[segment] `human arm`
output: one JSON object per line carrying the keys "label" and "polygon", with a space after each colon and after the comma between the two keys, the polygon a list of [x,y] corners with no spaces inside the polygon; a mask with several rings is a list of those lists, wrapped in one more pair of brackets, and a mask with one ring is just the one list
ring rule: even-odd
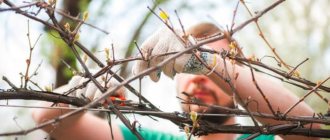
{"label": "human arm", "polygon": [[[82,112],[64,119],[54,124],[51,124],[41,128],[46,132],[52,137],[56,139],[65,140],[79,139],[80,140],[104,139],[111,139],[111,133],[109,125],[107,121],[99,118],[87,112]],[[46,121],[57,118],[59,116],[71,111],[73,110],[67,109],[53,109],[39,108],[33,110],[32,115],[33,119],[37,125],[39,125]],[[123,139],[123,137],[120,129],[116,123],[112,123],[112,127],[114,138],[119,140]],[[43,102],[39,105],[42,107],[49,107],[54,103],[47,102]],[[57,104],[56,107],[60,107],[69,108],[69,105],[65,104]],[[54,92],[65,91],[64,89],[69,89],[65,86],[60,88]]]}
{"label": "human arm", "polygon": [[[272,114],[272,113],[267,103],[262,95],[253,82],[252,76],[250,68],[233,64],[227,61],[223,61],[222,58],[218,57],[219,66],[214,70],[218,72],[227,71],[223,69],[225,68],[224,64],[225,62],[228,73],[232,73],[233,67],[235,67],[235,72],[239,74],[236,80],[232,80],[236,90],[239,97],[244,101],[239,103],[244,106],[246,104],[242,102],[248,100],[246,99],[257,101],[258,104],[252,102],[248,104],[247,108],[252,112],[258,112]],[[271,79],[260,73],[254,72],[254,77],[257,84],[265,96],[269,101],[272,108],[276,111],[283,113],[292,106],[299,101],[299,98],[286,88],[282,84]],[[314,110],[304,102],[301,102],[290,112],[287,114],[294,116],[313,116]],[[225,91],[230,94],[233,94],[232,90],[227,82],[220,78],[214,73],[207,76],[215,83]],[[256,119],[263,124],[270,125],[279,124],[284,122],[272,119],[268,119],[257,117]],[[281,137],[287,140],[293,140],[297,139],[301,140],[308,139],[318,139],[320,138],[307,137],[291,135],[293,136],[285,136],[281,135]],[[313,124],[311,128],[320,128],[320,124]],[[307,124],[309,125],[305,125],[306,128],[310,128],[312,124]],[[230,79],[234,79],[233,75],[229,75]]]}
{"label": "human arm", "polygon": [[[89,113],[82,112],[73,116],[66,118],[62,120],[57,123],[48,125],[41,129],[46,132],[53,138],[61,140],[68,140],[77,139],[81,140],[104,139],[111,139],[111,134],[109,126],[107,121],[99,118]],[[32,114],[33,118],[37,125],[39,125],[46,121],[57,118],[59,116],[69,112],[71,110],[61,109],[34,109]],[[119,140],[123,139],[121,132],[117,124],[113,123],[112,126],[114,138]],[[52,103],[47,102],[40,105],[42,106],[49,107]],[[56,107],[68,107],[68,105],[64,104],[60,104]]]}

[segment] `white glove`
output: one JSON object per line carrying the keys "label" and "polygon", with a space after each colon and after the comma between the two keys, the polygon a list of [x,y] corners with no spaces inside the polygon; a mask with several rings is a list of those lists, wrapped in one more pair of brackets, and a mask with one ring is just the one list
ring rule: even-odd
{"label": "white glove", "polygon": [[[153,57],[153,56],[170,52],[179,52],[185,49],[184,43],[180,41],[177,37],[172,31],[167,28],[162,28],[157,31],[152,35],[145,41],[143,43],[141,49],[143,55],[147,60],[150,59],[150,61],[139,60],[134,64],[133,68],[133,75],[136,75],[148,68],[155,66],[167,58],[172,56],[172,55]],[[174,77],[176,73],[206,74],[210,71],[192,54],[188,54],[186,53],[164,65],[160,70],[152,72],[149,75],[152,80],[156,82],[159,80],[162,70],[164,74],[172,78]],[[211,54],[206,52],[197,53],[202,61],[203,61],[211,67],[214,67],[216,64],[216,58],[215,54]],[[175,30],[176,34],[182,37],[183,33],[179,30]],[[202,46],[205,47],[207,46]]]}
{"label": "white glove", "polygon": [[[86,87],[82,88],[80,88],[70,94],[70,96],[72,96],[85,99],[87,98],[88,99],[91,101],[95,100],[101,96],[102,96],[102,93],[91,80],[87,85]],[[81,86],[82,84],[88,80],[88,78],[86,78],[79,76],[73,76],[69,82],[68,84],[68,88],[71,89],[78,87],[76,86]],[[106,89],[109,90],[114,87],[118,85],[119,83],[115,80],[113,78],[109,81],[107,81],[106,87],[105,84],[105,78],[100,78],[103,76],[99,76],[101,77],[96,79],[101,85],[103,87],[105,86]],[[119,91],[118,89],[114,95],[115,96],[125,96],[125,92],[124,88],[120,88]],[[103,99],[100,103],[102,104],[106,102]]]}

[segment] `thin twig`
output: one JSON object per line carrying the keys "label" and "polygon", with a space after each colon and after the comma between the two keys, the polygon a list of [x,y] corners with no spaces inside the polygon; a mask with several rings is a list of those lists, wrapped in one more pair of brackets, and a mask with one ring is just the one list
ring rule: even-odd
{"label": "thin twig", "polygon": [[88,58],[89,56],[98,66],[102,68],[106,66],[94,55],[87,49],[84,45],[77,41],[75,41],[74,43],[78,48],[79,46],[79,50],[80,48],[87,56],[88,54]]}
{"label": "thin twig", "polygon": [[254,72],[252,68],[250,63],[248,63],[250,69],[252,80],[255,86],[259,92],[262,96],[264,100],[265,100],[268,107],[273,115],[275,116],[276,114],[270,102],[267,97],[261,89],[257,82],[257,80],[255,78]]}
{"label": "thin twig", "polygon": [[70,15],[66,13],[61,10],[56,9],[55,12],[65,17],[78,22],[82,22],[81,23],[91,27],[102,32],[107,35],[110,34],[109,32],[105,30],[93,25],[82,20],[76,17]]}
{"label": "thin twig", "polygon": [[[291,69],[288,64],[287,65],[284,61],[279,55],[276,51],[274,47],[272,47],[268,40],[265,37],[262,31],[257,19],[255,20],[254,21],[259,32],[259,36],[263,39],[269,49],[271,49],[271,50],[275,56],[280,62],[280,63],[284,65],[284,67],[288,69],[288,70],[292,70]],[[251,17],[253,17],[253,15],[249,8],[247,6],[244,0],[240,0],[240,1],[244,6],[248,12]],[[277,2],[282,2],[285,0],[280,0]]]}
{"label": "thin twig", "polygon": [[263,10],[259,12],[257,13],[259,14],[257,14],[248,20],[247,20],[235,28],[230,32],[231,35],[242,29],[248,24],[249,24],[254,21],[258,19],[264,15],[266,13],[278,5],[285,1],[286,0],[279,0],[269,6]]}
{"label": "thin twig", "polygon": [[239,3],[240,3],[239,0],[238,0],[234,10],[233,13],[233,15],[231,23],[231,24],[230,30],[231,32],[234,27],[235,23],[235,19],[237,14]]}
{"label": "thin twig", "polygon": [[328,80],[330,79],[330,77],[327,78],[321,82],[316,85],[315,87],[306,94],[297,102],[286,111],[284,111],[286,112],[282,115],[285,116],[295,107],[301,102],[308,96],[315,91],[324,83]]}
{"label": "thin twig", "polygon": [[24,86],[25,90],[27,87],[27,86],[29,79],[29,69],[31,64],[32,58],[32,54],[34,47],[33,45],[32,47],[30,36],[30,28],[29,19],[27,22],[27,27],[28,31],[27,35],[29,44],[29,56],[27,60],[26,58],[26,63],[27,65],[25,74],[24,79],[25,79]]}
{"label": "thin twig", "polygon": [[139,46],[135,40],[134,43],[138,50],[142,58],[142,60],[146,61],[147,60],[143,54]]}
{"label": "thin twig", "polygon": [[225,58],[223,55],[222,59],[223,57],[224,68],[226,75],[227,83],[229,83],[231,89],[234,94],[238,96],[235,97],[244,105],[242,105],[245,110],[247,111],[251,118],[254,124],[257,128],[259,128],[260,131],[262,131],[261,127],[258,124],[258,123],[255,118],[252,114],[248,108],[247,104],[244,104],[243,100],[240,96],[240,95],[236,89],[233,85],[233,83],[231,81],[230,76],[228,72],[228,70],[226,65],[227,61],[226,63]]}
{"label": "thin twig", "polygon": [[183,33],[184,37],[187,37],[187,35],[185,31],[184,27],[180,18],[177,12],[177,10],[175,10],[175,13],[180,25],[181,29]]}
{"label": "thin twig", "polygon": [[[41,2],[33,2],[28,4],[20,6],[19,6],[8,8],[0,8],[0,12],[10,11],[14,11],[19,10],[23,8],[35,6],[39,3]],[[1,3],[3,1],[0,1],[0,5]]]}
{"label": "thin twig", "polygon": [[[240,62],[241,63],[245,62],[249,62],[254,65],[259,66],[266,69],[271,71],[281,76],[286,78],[287,76],[287,72],[277,69],[273,68],[270,66],[266,65],[263,63],[259,61],[253,61],[246,59],[238,57],[226,56],[229,57],[231,59],[233,59]],[[304,79],[300,77],[291,77],[287,78],[297,82],[302,83],[306,85],[312,86],[316,86],[316,83],[314,83],[308,80]],[[318,88],[321,89],[327,92],[330,92],[330,87],[327,87],[322,85]]]}
{"label": "thin twig", "polygon": [[290,77],[296,72],[297,68],[310,59],[308,58],[307,58],[301,62],[295,67],[292,69],[291,70],[288,74],[287,77]]}
{"label": "thin twig", "polygon": [[13,88],[13,89],[17,91],[18,90],[19,90],[13,83],[9,81],[9,79],[5,76],[3,76],[2,79],[6,82],[7,82],[9,86]]}

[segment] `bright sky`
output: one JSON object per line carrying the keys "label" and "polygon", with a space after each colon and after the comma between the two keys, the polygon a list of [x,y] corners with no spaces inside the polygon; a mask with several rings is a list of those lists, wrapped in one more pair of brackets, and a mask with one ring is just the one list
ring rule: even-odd
{"label": "bright sky", "polygon": [[[99,9],[102,5],[102,1],[92,1],[89,11],[90,15],[88,22],[92,23],[97,26],[110,32],[110,35],[105,35],[91,28],[84,26],[81,31],[81,39],[83,44],[90,47],[95,44],[99,44],[98,50],[102,50],[106,47],[110,47],[111,42],[114,43],[118,58],[122,58],[127,44],[135,28],[145,14],[149,10],[145,7],[153,5],[148,1],[113,1],[106,5],[106,11],[103,11],[104,17],[97,17],[96,15]],[[25,72],[26,66],[25,60],[28,56],[28,48],[29,50],[27,35],[27,18],[10,12],[0,13],[0,77],[5,76],[9,78],[16,85],[20,85],[20,72]],[[192,7],[194,11],[184,8],[178,12],[185,27],[188,27],[202,21],[208,21],[215,22],[225,27],[231,23],[235,2],[231,1],[223,1],[211,0],[209,2],[201,1],[190,1],[190,3],[185,5],[178,1],[167,3],[161,7],[173,17],[175,26],[179,27],[173,10],[181,6]],[[144,78],[145,84],[142,90],[144,95],[164,111],[171,111],[180,110],[178,102],[175,98],[175,82],[164,75],[158,83],[151,82],[149,78]],[[41,47],[48,47],[44,41],[40,41],[33,52],[31,70],[32,72],[42,60],[43,61],[37,76],[32,79],[42,87],[53,84],[54,80],[54,71],[48,63],[46,56],[42,54]],[[9,108],[0,108],[0,114],[3,118],[0,120],[0,124],[7,126],[6,129],[0,129],[0,133],[10,130],[19,130],[12,120],[16,117],[21,120],[20,124],[27,128],[32,127],[32,124],[23,121],[28,119],[31,123],[31,119],[26,111],[16,110]],[[42,25],[34,21],[30,21],[30,32],[32,44],[34,43],[38,35],[43,33]],[[143,30],[142,38],[144,39],[163,24],[154,17],[151,22],[147,23],[147,30]],[[281,32],[279,24],[271,24],[268,26],[273,32],[272,36],[275,36],[279,42],[285,42],[285,38],[281,36]],[[243,37],[246,40],[253,40],[257,37],[249,34],[253,29],[246,29]],[[248,4],[257,9],[262,9],[265,5],[249,2]],[[324,23],[318,11],[314,11],[315,19],[322,23]],[[4,81],[0,80],[0,89],[6,89],[10,87]],[[242,21],[242,17],[246,17],[246,13],[242,13],[240,9],[238,21]],[[9,101],[13,104],[23,104],[26,102]],[[166,125],[156,125],[161,129],[164,127],[174,127]],[[257,53],[264,53],[265,49],[259,49]],[[134,87],[138,87],[137,82],[133,82]],[[329,60],[330,55],[322,59]],[[45,40],[45,34],[40,40]],[[218,8],[204,8],[209,6]],[[26,139],[32,139],[33,136],[30,136]],[[296,11],[302,10],[297,7]],[[173,131],[177,131],[177,129],[170,129]],[[0,8],[4,8],[3,3]],[[5,102],[0,102],[0,104],[5,104]],[[19,115],[22,111],[24,115]],[[141,40],[137,43],[142,44]],[[330,68],[329,63],[326,67]],[[171,101],[168,97],[173,98]],[[157,93],[154,92],[157,88]],[[103,54],[96,54],[101,56]],[[34,104],[30,102],[27,104]]]}

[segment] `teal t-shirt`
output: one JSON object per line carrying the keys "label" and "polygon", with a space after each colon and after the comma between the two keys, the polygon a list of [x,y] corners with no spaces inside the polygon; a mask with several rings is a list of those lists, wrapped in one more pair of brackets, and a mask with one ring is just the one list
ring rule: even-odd
{"label": "teal t-shirt", "polygon": [[[274,140],[274,135],[261,135],[255,138],[253,139],[256,140]],[[249,134],[244,134],[240,136],[237,140],[243,140],[251,135]]]}
{"label": "teal t-shirt", "polygon": [[[153,130],[145,128],[137,128],[138,131],[144,139],[145,140],[187,140],[186,135],[182,134],[183,135],[176,135],[169,133]],[[120,128],[124,138],[124,140],[139,140],[136,137],[126,126],[120,125]]]}
{"label": "teal t-shirt", "polygon": [[[180,135],[176,135],[169,133],[153,130],[145,128],[137,128],[138,131],[145,140],[186,140],[187,138],[185,134]],[[120,125],[120,128],[122,132],[124,139],[125,140],[137,140],[136,136],[125,126],[124,125]],[[261,135],[257,137],[253,140],[274,140],[274,135]],[[250,134],[243,134],[236,140],[243,140],[243,139],[248,137]]]}

